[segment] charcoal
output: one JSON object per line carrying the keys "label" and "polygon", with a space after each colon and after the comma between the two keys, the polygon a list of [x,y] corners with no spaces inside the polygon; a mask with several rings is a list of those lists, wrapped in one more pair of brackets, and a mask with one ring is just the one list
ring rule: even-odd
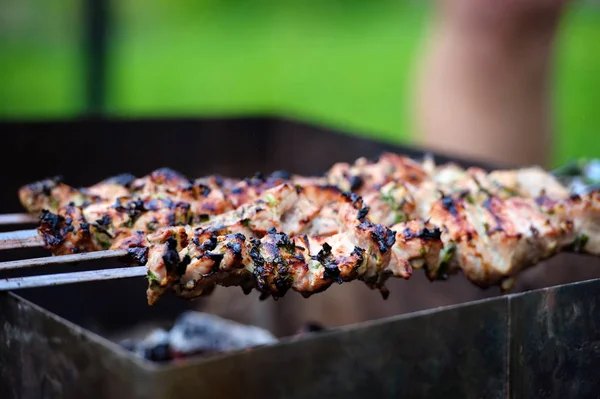
{"label": "charcoal", "polygon": [[219,352],[242,349],[259,345],[272,344],[278,341],[271,333],[264,329],[238,323],[205,313],[193,312],[184,312],[176,321],[170,332],[170,338],[171,348],[178,353],[211,352]]}
{"label": "charcoal", "polygon": [[193,355],[207,355],[248,348],[262,345],[275,344],[278,340],[268,331],[258,327],[241,324],[212,315],[200,312],[188,311],[179,316],[170,330],[156,329],[149,333],[144,339],[136,341],[129,339],[122,341],[121,345],[125,348],[148,360],[160,362]]}
{"label": "charcoal", "polygon": [[137,355],[152,361],[165,361],[171,359],[170,342],[170,336],[169,332],[162,329],[156,329],[151,332],[143,339],[138,341],[130,339],[125,340],[121,342],[121,346],[137,354]]}
{"label": "charcoal", "polygon": [[311,333],[324,331],[325,327],[319,323],[315,322],[308,322],[304,324],[303,324],[299,330],[297,331],[297,335],[301,335]]}

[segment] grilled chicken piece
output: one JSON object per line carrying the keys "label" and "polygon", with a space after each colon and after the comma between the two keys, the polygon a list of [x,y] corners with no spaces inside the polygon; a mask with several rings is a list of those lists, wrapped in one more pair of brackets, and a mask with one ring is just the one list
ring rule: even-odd
{"label": "grilled chicken piece", "polygon": [[554,176],[538,166],[517,169],[499,170],[488,172],[480,168],[472,167],[464,169],[455,163],[447,163],[440,165],[436,165],[432,157],[426,156],[422,164],[423,169],[431,180],[446,190],[451,190],[456,183],[469,184],[468,180],[473,180],[478,186],[503,197],[518,196],[535,197],[544,195],[554,199],[567,198],[570,194],[567,188]]}
{"label": "grilled chicken piece", "polygon": [[[197,179],[193,182],[177,172],[167,168],[161,168],[144,177],[136,178],[129,174],[125,174],[112,177],[87,188],[74,188],[63,183],[59,177],[48,179],[22,187],[19,191],[19,196],[22,204],[28,212],[37,213],[46,210],[55,212],[60,208],[72,203],[77,206],[82,206],[100,202],[114,202],[120,198],[149,200],[154,199],[169,199],[173,201],[187,201],[195,199],[189,195],[198,190],[219,190],[226,192],[233,189],[232,197],[240,197],[247,188],[265,187],[266,180],[246,179],[242,181],[215,176],[211,176]],[[269,179],[270,188],[284,181],[280,179]]]}
{"label": "grilled chicken piece", "polygon": [[[164,282],[159,291],[169,288],[172,283],[169,279],[169,256],[157,255],[157,251],[154,247],[157,243],[161,248],[158,253],[167,253],[175,248],[188,247],[188,250],[197,247],[214,249],[217,244],[216,237],[220,235],[235,239],[235,237],[254,238],[262,237],[273,229],[289,232],[291,234],[301,234],[305,231],[316,231],[320,237],[326,237],[339,232],[339,226],[333,231],[327,229],[322,231],[319,226],[328,226],[332,223],[319,223],[313,224],[321,209],[326,205],[330,203],[338,202],[342,194],[339,190],[328,187],[293,187],[287,183],[266,191],[260,198],[233,211],[214,217],[209,221],[196,227],[185,226],[163,229],[147,236],[145,240],[129,241],[123,244],[129,247],[151,245],[151,250],[148,255],[149,263],[156,265],[152,268],[152,274]],[[197,258],[191,261],[189,270],[194,267],[206,263],[206,259]]]}
{"label": "grilled chicken piece", "polygon": [[[173,202],[169,200],[138,200],[119,198],[113,202],[106,201],[95,203],[85,207],[70,205],[60,208],[57,213],[44,211],[38,228],[45,242],[47,248],[57,255],[81,252],[97,251],[114,248],[113,244],[137,232],[146,234],[162,227],[199,223],[208,219],[210,213],[222,213],[229,205],[218,198],[213,198],[208,194],[203,200],[197,200],[192,203],[180,202]],[[86,230],[85,235],[80,231],[82,228]]]}
{"label": "grilled chicken piece", "polygon": [[397,154],[383,154],[376,163],[361,158],[353,165],[338,163],[323,177],[311,177],[295,176],[283,171],[277,171],[266,177],[258,175],[251,179],[240,180],[216,176],[203,177],[192,182],[186,177],[168,168],[159,169],[144,177],[138,178],[128,174],[120,175],[103,181],[87,188],[75,188],[62,183],[60,178],[48,179],[27,185],[20,189],[19,196],[22,204],[28,212],[37,214],[44,210],[55,212],[60,208],[73,203],[78,207],[105,200],[111,202],[120,197],[142,198],[169,198],[176,202],[180,190],[184,190],[190,186],[203,186],[213,189],[218,189],[228,193],[234,207],[238,206],[257,196],[252,194],[253,187],[260,187],[270,182],[271,188],[286,181],[301,185],[325,185],[330,184],[338,186],[343,190],[350,191],[357,189],[362,193],[379,187],[392,180],[408,181],[417,184],[425,175],[417,162]]}
{"label": "grilled chicken piece", "polygon": [[41,217],[41,222],[38,230],[44,240],[46,248],[51,250],[55,255],[64,254],[97,251],[103,249],[108,249],[110,242],[108,239],[104,240],[104,234],[99,234],[94,227],[88,223],[81,212],[81,208],[73,205],[62,208],[59,214],[54,214],[44,210]]}
{"label": "grilled chicken piece", "polygon": [[[132,174],[122,174],[107,179],[85,189],[80,189],[83,195],[85,195],[91,198],[92,202],[104,200],[114,200],[120,197],[126,197],[131,195],[131,184],[137,180]],[[161,170],[157,170],[150,175],[160,179]],[[169,173],[169,171],[163,168],[162,172]]]}
{"label": "grilled chicken piece", "polygon": [[145,177],[137,179],[129,174],[123,174],[107,179],[87,188],[74,188],[63,183],[61,178],[57,177],[26,185],[19,190],[19,197],[22,204],[28,212],[37,214],[45,210],[55,212],[62,207],[72,204],[76,206],[83,206],[100,201],[114,201],[120,197],[147,197],[173,191],[179,188],[189,186],[191,182],[180,174],[167,168],[163,168],[155,171]]}
{"label": "grilled chicken piece", "polygon": [[481,287],[488,287],[502,282],[507,289],[514,282],[514,278],[523,270],[562,251],[574,251],[600,255],[599,241],[588,237],[598,237],[600,225],[600,193],[592,193],[583,197],[576,196],[557,201],[544,197],[533,198],[513,197],[505,199],[492,195],[482,202],[478,203],[461,196],[446,196],[434,203],[429,214],[429,221],[442,229],[442,239],[444,243],[443,260],[437,269],[428,269],[428,276],[432,279],[445,278],[447,274],[461,270],[470,281]]}
{"label": "grilled chicken piece", "polygon": [[426,217],[434,202],[439,200],[445,195],[460,195],[471,202],[482,203],[491,195],[504,199],[515,197],[533,198],[543,196],[556,200],[569,198],[568,190],[563,186],[551,175],[536,168],[494,171],[489,173],[479,168],[472,167],[465,170],[454,164],[445,164],[435,168],[431,179],[423,181],[419,186],[407,185],[417,209],[412,217]]}
{"label": "grilled chicken piece", "polygon": [[27,185],[21,188],[18,193],[20,202],[27,212],[37,214],[44,210],[49,210],[54,211],[71,203],[80,206],[95,200],[95,198],[90,198],[81,191],[67,185],[62,182],[62,178],[57,176],[53,178],[47,179]]}
{"label": "grilled chicken piece", "polygon": [[496,171],[489,174],[478,168],[464,169],[452,163],[437,166],[430,157],[420,163],[409,158],[386,152],[375,162],[360,157],[354,164],[337,163],[322,177],[304,177],[278,171],[265,178],[259,174],[250,179],[240,180],[215,176],[204,177],[191,182],[185,176],[166,168],[159,169],[140,179],[127,174],[114,177],[87,188],[77,189],[64,184],[57,178],[27,185],[19,190],[19,197],[24,207],[31,213],[40,213],[43,209],[57,212],[59,208],[73,203],[77,206],[84,206],[103,201],[113,202],[120,197],[135,199],[168,199],[187,202],[193,200],[190,196],[190,187],[222,191],[234,208],[255,198],[264,190],[287,181],[299,185],[333,185],[344,191],[355,192],[364,197],[377,193],[385,186],[392,183],[418,188],[423,186],[425,191],[420,199],[428,198],[430,203],[419,206],[426,209],[437,197],[429,193],[439,191],[456,191],[456,187],[472,189],[477,186],[493,192],[498,195],[500,190],[505,190],[504,196],[523,195],[530,197],[540,195],[543,189],[546,195],[556,199],[567,197],[568,191],[553,176],[538,167],[514,170]]}
{"label": "grilled chicken piece", "polygon": [[407,157],[389,153],[383,153],[375,163],[364,158],[359,158],[355,163],[351,165],[347,163],[338,163],[332,166],[326,174],[327,182],[332,185],[339,187],[342,191],[355,192],[361,196],[374,191],[378,191],[383,186],[392,181],[412,184],[417,185],[429,177],[420,163]]}
{"label": "grilled chicken piece", "polygon": [[[341,192],[335,188],[311,186],[301,188],[285,184],[271,188],[267,185],[263,188],[255,187],[254,195],[262,195],[234,209],[228,199],[218,190],[211,190],[189,191],[195,198],[187,202],[174,202],[169,199],[136,200],[119,198],[113,203],[102,202],[83,207],[71,205],[62,208],[55,214],[44,210],[39,229],[47,247],[54,255],[124,248],[135,246],[138,241],[145,241],[144,236],[160,228],[170,226],[200,225],[207,226],[229,226],[235,224],[264,234],[270,227],[276,227],[292,233],[299,233],[305,229],[321,235],[335,234],[336,230],[331,230],[332,223],[323,218],[321,222],[311,225],[312,218],[325,206],[332,208]],[[271,209],[271,204],[278,204],[277,212],[290,211],[285,213],[266,212]],[[282,210],[281,203],[287,207]],[[266,223],[263,218],[270,218]]]}
{"label": "grilled chicken piece", "polygon": [[501,186],[511,188],[521,196],[532,197],[545,196],[556,200],[566,198],[570,195],[569,190],[557,180],[554,176],[538,166],[532,167],[513,170],[506,170],[492,171],[489,175],[489,181],[496,182]]}
{"label": "grilled chicken piece", "polygon": [[[48,248],[56,254],[112,248],[114,243],[128,242],[128,236],[138,236],[138,232],[149,233],[161,227],[201,223],[213,216],[232,210],[258,197],[263,192],[281,183],[280,178],[288,175],[274,174],[267,179],[257,177],[236,182],[215,177],[202,179],[191,185],[184,186],[186,178],[167,170],[159,170],[142,179],[122,178],[109,180],[100,187],[129,186],[139,193],[145,189],[146,196],[138,199],[131,197],[118,197],[113,201],[99,201],[80,208],[84,219],[90,226],[91,243],[86,241],[79,248],[73,239],[81,235],[69,228],[69,221],[80,217],[71,213],[76,211],[70,206],[58,210],[58,225],[65,224],[58,229],[48,225],[48,221],[53,220],[48,213],[41,222],[47,224],[41,230],[49,243]],[[483,171],[475,168],[464,170],[453,164],[436,167],[433,179],[421,181],[418,186],[392,179],[378,190],[372,189],[363,196],[370,209],[369,218],[371,222],[388,226],[404,221],[420,218],[426,218],[433,203],[441,198],[443,192],[467,194],[467,200],[481,202],[491,193],[505,199],[515,195],[520,186],[504,187]],[[335,234],[337,226],[335,219],[337,212],[337,203],[322,204],[321,211],[323,216],[309,226],[305,234]],[[379,182],[388,179],[388,175],[374,173],[384,166],[403,176],[411,173],[415,174],[412,162],[392,162],[393,156],[386,156],[378,163],[367,164],[359,163]],[[524,180],[517,178],[508,181],[509,172],[503,172],[504,180],[511,182]],[[366,186],[373,186],[371,180],[366,180]],[[320,180],[305,178],[307,182]],[[346,182],[350,182],[351,177],[345,176]],[[315,192],[327,192],[321,188]],[[61,245],[68,240],[69,245]],[[213,188],[222,186],[228,189]],[[515,170],[513,175],[521,172]]]}
{"label": "grilled chicken piece", "polygon": [[399,181],[391,181],[383,186],[380,190],[374,190],[363,195],[364,202],[369,206],[369,220],[375,223],[390,226],[402,222],[418,218],[417,211],[417,205],[413,196],[414,187]]}
{"label": "grilled chicken piece", "polygon": [[566,213],[573,222],[573,228],[577,235],[569,247],[570,251],[581,252],[597,256],[600,256],[600,191],[595,191],[582,195],[574,195],[563,201],[554,201],[546,197],[541,197],[536,200],[542,211],[551,216],[555,217]]}
{"label": "grilled chicken piece", "polygon": [[[265,234],[259,234],[255,231],[242,233],[238,224],[224,228],[202,226],[194,229],[180,227],[164,229],[148,237],[150,244],[148,258],[149,279],[148,302],[154,304],[164,292],[172,288],[182,297],[191,298],[211,293],[216,285],[229,286],[238,285],[247,293],[256,288],[266,297],[280,298],[290,289],[300,292],[306,297],[324,290],[333,283],[359,279],[386,295],[385,280],[391,276],[407,278],[411,275],[413,266],[422,267],[429,262],[436,262],[441,245],[439,231],[420,221],[397,224],[398,233],[384,226],[373,224],[366,217],[368,210],[361,198],[354,194],[342,194],[338,200],[338,233],[328,236],[289,235],[277,229],[277,220],[266,218],[274,224]],[[276,207],[284,210],[284,214],[294,208],[281,201]]]}
{"label": "grilled chicken piece", "polygon": [[[225,228],[209,227],[164,229],[149,237],[148,264],[150,285],[148,292],[149,304],[155,303],[162,294],[172,288],[180,296],[188,298],[209,294],[218,285],[226,286],[239,285],[246,292],[256,288],[265,296],[282,297],[290,288],[307,296],[324,290],[334,282],[361,280],[373,288],[379,288],[386,297],[385,280],[390,276],[409,278],[415,269],[423,268],[431,280],[446,279],[448,275],[462,270],[468,279],[480,287],[486,287],[512,280],[521,271],[566,249],[600,255],[598,240],[590,240],[588,234],[597,234],[600,220],[600,193],[557,201],[546,198],[531,198],[513,197],[505,199],[491,195],[481,204],[470,201],[463,195],[445,196],[433,204],[428,221],[416,220],[395,224],[390,228],[370,222],[366,205],[358,195],[345,193],[339,201],[337,232],[327,237],[287,234],[277,228],[276,218],[267,218],[262,228],[273,225],[265,234],[257,231],[243,232],[239,225]],[[313,218],[313,223],[320,219],[318,215]]]}

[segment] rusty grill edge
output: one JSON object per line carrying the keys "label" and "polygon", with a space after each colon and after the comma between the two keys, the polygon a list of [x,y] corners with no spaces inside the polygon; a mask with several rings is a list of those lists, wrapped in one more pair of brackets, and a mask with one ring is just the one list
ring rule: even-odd
{"label": "rusty grill edge", "polygon": [[192,360],[183,365],[162,366],[141,360],[110,342],[70,323],[14,294],[0,294],[0,376],[0,393],[3,398],[41,397],[46,398],[169,398],[183,395],[206,398],[221,397],[272,397],[282,398],[331,397],[450,397],[454,398],[597,397],[600,387],[598,368],[600,364],[600,336],[598,315],[600,280],[593,280],[384,319],[335,329],[303,338],[288,338],[275,345],[222,355],[216,358]]}

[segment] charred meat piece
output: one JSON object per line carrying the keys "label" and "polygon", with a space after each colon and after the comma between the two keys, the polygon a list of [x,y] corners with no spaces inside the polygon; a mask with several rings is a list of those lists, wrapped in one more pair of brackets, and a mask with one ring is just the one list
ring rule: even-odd
{"label": "charred meat piece", "polygon": [[[257,288],[266,297],[280,298],[290,289],[308,296],[326,289],[334,282],[361,280],[386,294],[385,281],[389,276],[409,278],[415,269],[424,268],[431,280],[445,279],[449,274],[462,270],[469,280],[482,287],[498,284],[514,278],[521,271],[561,251],[573,249],[595,253],[598,244],[586,237],[596,231],[599,214],[600,206],[598,194],[555,201],[545,198],[512,197],[504,199],[490,194],[482,203],[461,194],[446,195],[434,202],[426,218],[395,224],[390,228],[371,222],[368,217],[368,208],[357,194],[343,194],[338,201],[336,233],[326,236],[289,234],[274,227],[264,232],[266,225],[280,226],[275,217],[266,219],[266,223],[246,234],[239,227],[223,229],[164,229],[150,237],[148,269],[150,278],[149,303],[154,303],[161,294],[173,288],[179,296],[187,298],[210,294],[216,286],[241,286],[245,293]],[[283,214],[292,210],[294,206],[287,206]],[[320,220],[318,215],[312,219],[312,224]]]}
{"label": "charred meat piece", "polygon": [[[282,184],[265,191],[249,202],[232,209],[231,204],[216,190],[198,194],[195,200],[188,202],[174,202],[169,199],[136,200],[125,198],[118,198],[113,204],[105,201],[85,207],[78,207],[73,204],[59,209],[58,214],[45,211],[39,229],[47,247],[54,255],[110,249],[120,249],[141,246],[146,241],[145,236],[154,232],[163,227],[196,225],[215,230],[233,229],[247,234],[251,231],[263,234],[272,227],[293,233],[309,230],[325,235],[335,233],[327,229],[330,224],[319,222],[311,225],[313,219],[324,205],[334,203],[341,194],[339,190],[329,187],[293,187],[288,184]],[[80,231],[82,225],[85,231]]]}
{"label": "charred meat piece", "polygon": [[576,251],[599,255],[600,247],[596,238],[600,224],[600,197],[598,192],[583,196],[577,196],[557,201],[542,197],[535,198],[515,197],[504,199],[491,195],[482,202],[474,202],[460,196],[446,196],[434,203],[428,215],[430,222],[442,228],[442,239],[444,243],[444,255],[436,268],[427,268],[428,276],[432,279],[444,278],[450,272],[461,270],[469,280],[481,287],[487,287],[500,283],[504,284],[504,288],[509,288],[518,274],[524,269],[532,266],[562,251]]}
{"label": "charred meat piece", "polygon": [[390,153],[383,153],[376,162],[371,161],[365,158],[360,158],[356,160],[354,164],[342,163],[337,163],[326,173],[326,177],[328,184],[337,186],[342,190],[355,192],[361,195],[374,191],[378,191],[384,185],[392,181],[401,182],[417,185],[428,177],[425,171],[420,163],[407,157],[397,155]]}
{"label": "charred meat piece", "polygon": [[216,231],[202,227],[191,230],[180,228],[164,229],[148,237],[150,242],[148,261],[149,279],[148,300],[151,305],[165,292],[172,288],[181,297],[190,298],[210,294],[216,285],[229,286],[239,286],[246,292],[257,289],[266,297],[279,298],[291,289],[307,297],[327,289],[331,284],[360,279],[372,288],[380,289],[386,296],[385,281],[391,276],[409,278],[412,272],[412,266],[423,267],[429,261],[437,261],[441,247],[440,232],[432,226],[419,221],[397,224],[393,229],[372,223],[366,218],[368,210],[361,198],[355,195],[344,194],[339,198],[338,233],[328,236],[289,235],[274,228],[270,229],[263,235],[254,231],[249,234],[244,234],[235,229]]}
{"label": "charred meat piece", "polygon": [[[454,164],[436,165],[429,160],[421,163],[392,154],[384,154],[376,162],[360,159],[353,164],[335,164],[323,178],[301,177],[278,172],[266,177],[259,175],[239,181],[214,176],[191,181],[170,170],[160,170],[140,179],[122,178],[110,180],[80,191],[85,198],[60,207],[54,212],[43,211],[40,229],[48,248],[56,254],[112,249],[129,249],[142,264],[147,263],[150,283],[148,298],[152,304],[166,291],[173,290],[180,296],[188,298],[209,294],[217,286],[239,285],[246,292],[256,288],[266,297],[279,298],[291,289],[308,296],[326,289],[335,282],[359,280],[387,295],[385,280],[391,276],[409,278],[415,269],[424,268],[430,280],[439,280],[462,269],[469,280],[482,287],[498,284],[508,287],[520,271],[562,251],[578,251],[600,255],[600,193],[593,192],[580,196],[569,196],[567,190],[549,174],[538,168],[486,172],[477,168],[464,169]],[[74,191],[55,179],[23,191],[22,199],[33,207],[50,200],[66,201]],[[110,201],[103,198],[120,194]]]}
{"label": "charred meat piece", "polygon": [[[158,169],[146,176],[139,178],[126,174],[113,177],[86,188],[76,188],[65,185],[59,177],[45,180],[27,185],[20,189],[19,196],[22,204],[27,211],[36,214],[44,210],[55,212],[60,208],[72,203],[79,205],[89,204],[99,201],[113,201],[120,197],[141,198],[168,198],[177,201],[190,186],[197,186],[209,189],[222,190],[231,201],[234,208],[256,196],[256,192],[287,182],[303,185],[321,185],[332,184],[338,186],[343,190],[372,188],[396,178],[416,183],[424,174],[418,170],[420,164],[405,157],[393,154],[383,154],[377,162],[369,162],[361,158],[352,166],[345,164],[338,164],[332,168],[327,177],[308,177],[296,176],[283,171],[277,171],[266,177],[259,174],[251,178],[241,180],[218,176],[208,176],[191,181],[186,177],[177,172],[167,168]],[[346,169],[350,170],[350,174],[342,171]]]}
{"label": "charred meat piece", "polygon": [[56,177],[29,184],[21,188],[18,193],[21,204],[28,212],[37,214],[44,210],[48,210],[55,211],[72,203],[79,206],[91,203],[99,199],[98,197],[92,195],[88,195],[62,182],[62,177]]}

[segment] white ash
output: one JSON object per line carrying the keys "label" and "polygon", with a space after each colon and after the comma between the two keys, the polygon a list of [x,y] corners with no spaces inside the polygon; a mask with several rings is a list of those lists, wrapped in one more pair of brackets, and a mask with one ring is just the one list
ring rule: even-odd
{"label": "white ash", "polygon": [[248,348],[254,346],[271,344],[278,341],[269,331],[258,327],[246,325],[205,313],[193,312],[185,312],[178,318],[170,332],[170,343],[173,350],[184,353],[208,350],[224,351]]}
{"label": "white ash", "polygon": [[183,313],[179,316],[170,330],[156,329],[151,332],[143,339],[136,342],[129,340],[123,341],[122,345],[140,356],[151,360],[162,361],[187,355],[206,353],[215,353],[243,349],[256,346],[274,344],[279,340],[267,330],[257,327],[242,324],[216,316],[199,312],[189,311]]}

